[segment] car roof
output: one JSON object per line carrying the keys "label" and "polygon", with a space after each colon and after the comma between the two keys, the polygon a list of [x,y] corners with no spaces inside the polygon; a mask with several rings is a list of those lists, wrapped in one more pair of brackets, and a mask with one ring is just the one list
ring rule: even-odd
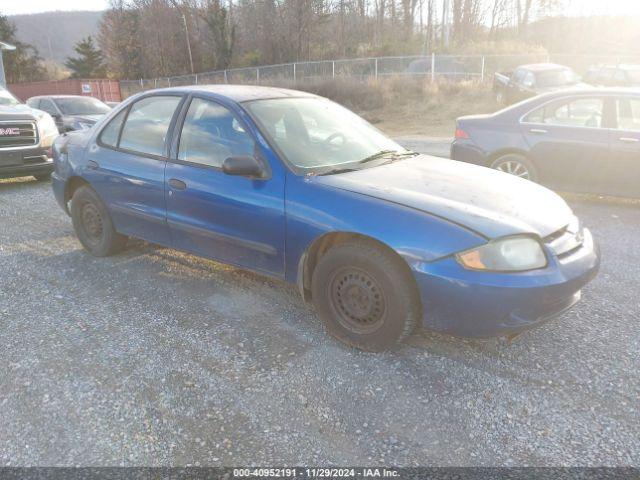
{"label": "car roof", "polygon": [[577,96],[593,96],[594,94],[599,95],[627,95],[631,94],[636,95],[640,95],[640,88],[628,87],[587,87],[585,88],[572,88],[560,90],[540,95],[540,97],[552,98],[554,97]]}
{"label": "car roof", "polygon": [[221,97],[225,97],[231,100],[239,103],[256,100],[284,98],[307,97],[312,98],[317,96],[309,93],[295,90],[280,88],[259,86],[245,85],[213,84],[209,85],[200,85],[165,88],[146,92],[144,93],[157,92],[201,93],[210,93]]}
{"label": "car roof", "polygon": [[609,69],[630,70],[640,70],[640,64],[619,64],[615,65],[607,64],[603,64],[605,65],[593,66],[592,65],[591,69]]}
{"label": "car roof", "polygon": [[564,65],[557,64],[553,63],[539,63],[535,64],[531,64],[523,65],[517,68],[529,70],[533,72],[537,72],[541,71],[550,70],[564,69],[571,68]]}
{"label": "car roof", "polygon": [[55,95],[39,95],[30,97],[28,100],[31,100],[45,98],[57,99],[66,98],[90,98],[97,99],[96,97],[85,95],[65,95],[57,94]]}
{"label": "car roof", "polygon": [[503,118],[519,115],[523,112],[536,108],[548,102],[569,97],[583,97],[604,96],[627,95],[636,95],[640,96],[640,88],[610,87],[588,87],[579,89],[573,88],[560,90],[542,94],[522,101],[513,105],[507,107],[494,113],[493,115]]}

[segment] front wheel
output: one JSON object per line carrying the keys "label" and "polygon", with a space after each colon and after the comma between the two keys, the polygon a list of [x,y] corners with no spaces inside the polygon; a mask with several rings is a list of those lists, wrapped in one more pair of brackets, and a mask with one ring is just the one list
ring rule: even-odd
{"label": "front wheel", "polygon": [[518,154],[508,154],[500,157],[491,163],[491,168],[531,181],[537,182],[538,176],[536,169],[532,162],[522,155]]}
{"label": "front wheel", "polygon": [[71,201],[71,214],[73,226],[77,236],[84,248],[91,254],[98,257],[108,256],[119,252],[125,247],[127,238],[115,231],[111,219],[105,206],[95,191],[90,186],[81,186],[74,194]]}
{"label": "front wheel", "polygon": [[346,344],[366,351],[381,351],[391,348],[411,334],[419,323],[421,310],[419,297],[414,280],[406,264],[393,253],[369,241],[356,241],[331,248],[320,260],[313,273],[311,290],[315,307],[329,334]]}

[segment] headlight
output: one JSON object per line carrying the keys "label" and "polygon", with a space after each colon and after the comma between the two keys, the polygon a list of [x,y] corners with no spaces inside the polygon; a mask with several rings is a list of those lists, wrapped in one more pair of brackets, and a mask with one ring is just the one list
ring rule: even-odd
{"label": "headlight", "polygon": [[492,241],[480,247],[456,254],[457,261],[467,269],[506,272],[513,272],[544,268],[547,264],[547,258],[539,242],[534,238],[527,236],[514,236]]}
{"label": "headlight", "polygon": [[45,138],[53,136],[57,136],[59,132],[54,120],[49,114],[45,113],[39,118],[38,122],[40,129],[41,134],[43,138]]}

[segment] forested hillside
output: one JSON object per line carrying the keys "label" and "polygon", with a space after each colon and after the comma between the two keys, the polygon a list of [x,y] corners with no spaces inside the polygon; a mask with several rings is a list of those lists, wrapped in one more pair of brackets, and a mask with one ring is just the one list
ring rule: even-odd
{"label": "forested hillside", "polygon": [[[18,15],[10,16],[9,20],[16,26],[16,36],[22,42],[33,45],[38,51],[40,56],[44,59],[52,59],[58,63],[62,64],[68,56],[72,55],[74,44],[83,38],[90,36],[96,37],[103,12],[86,11],[58,12],[46,12],[28,15]],[[3,10],[0,6],[0,14]]]}

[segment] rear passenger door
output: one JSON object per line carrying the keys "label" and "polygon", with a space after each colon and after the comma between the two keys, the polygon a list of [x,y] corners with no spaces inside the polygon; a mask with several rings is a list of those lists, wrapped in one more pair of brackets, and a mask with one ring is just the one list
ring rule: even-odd
{"label": "rear passenger door", "polygon": [[166,208],[164,192],[164,173],[171,134],[182,96],[165,94],[145,97],[135,102],[112,118],[101,131],[89,150],[84,175],[98,192],[111,214],[116,230],[121,233],[165,245],[171,244],[166,219]]}
{"label": "rear passenger door", "polygon": [[[194,97],[184,109],[181,133],[175,144],[176,150],[166,168],[167,218],[174,246],[179,249],[278,276],[284,274],[284,248],[285,228],[284,205],[284,175],[271,169],[262,155],[248,124],[227,107],[211,99]],[[257,157],[270,172],[268,176],[260,179],[227,175],[222,170],[222,164],[228,157],[250,155]]]}
{"label": "rear passenger door", "polygon": [[524,117],[520,127],[529,147],[530,156],[538,171],[540,182],[560,190],[589,191],[601,188],[602,176],[606,167],[609,150],[609,131],[604,127],[610,105],[603,97],[574,97],[551,102],[535,110]]}
{"label": "rear passenger door", "polygon": [[640,97],[627,96],[616,98],[616,124],[614,129],[610,130],[610,138],[611,152],[605,177],[606,185],[606,193],[624,196],[640,197]]}

